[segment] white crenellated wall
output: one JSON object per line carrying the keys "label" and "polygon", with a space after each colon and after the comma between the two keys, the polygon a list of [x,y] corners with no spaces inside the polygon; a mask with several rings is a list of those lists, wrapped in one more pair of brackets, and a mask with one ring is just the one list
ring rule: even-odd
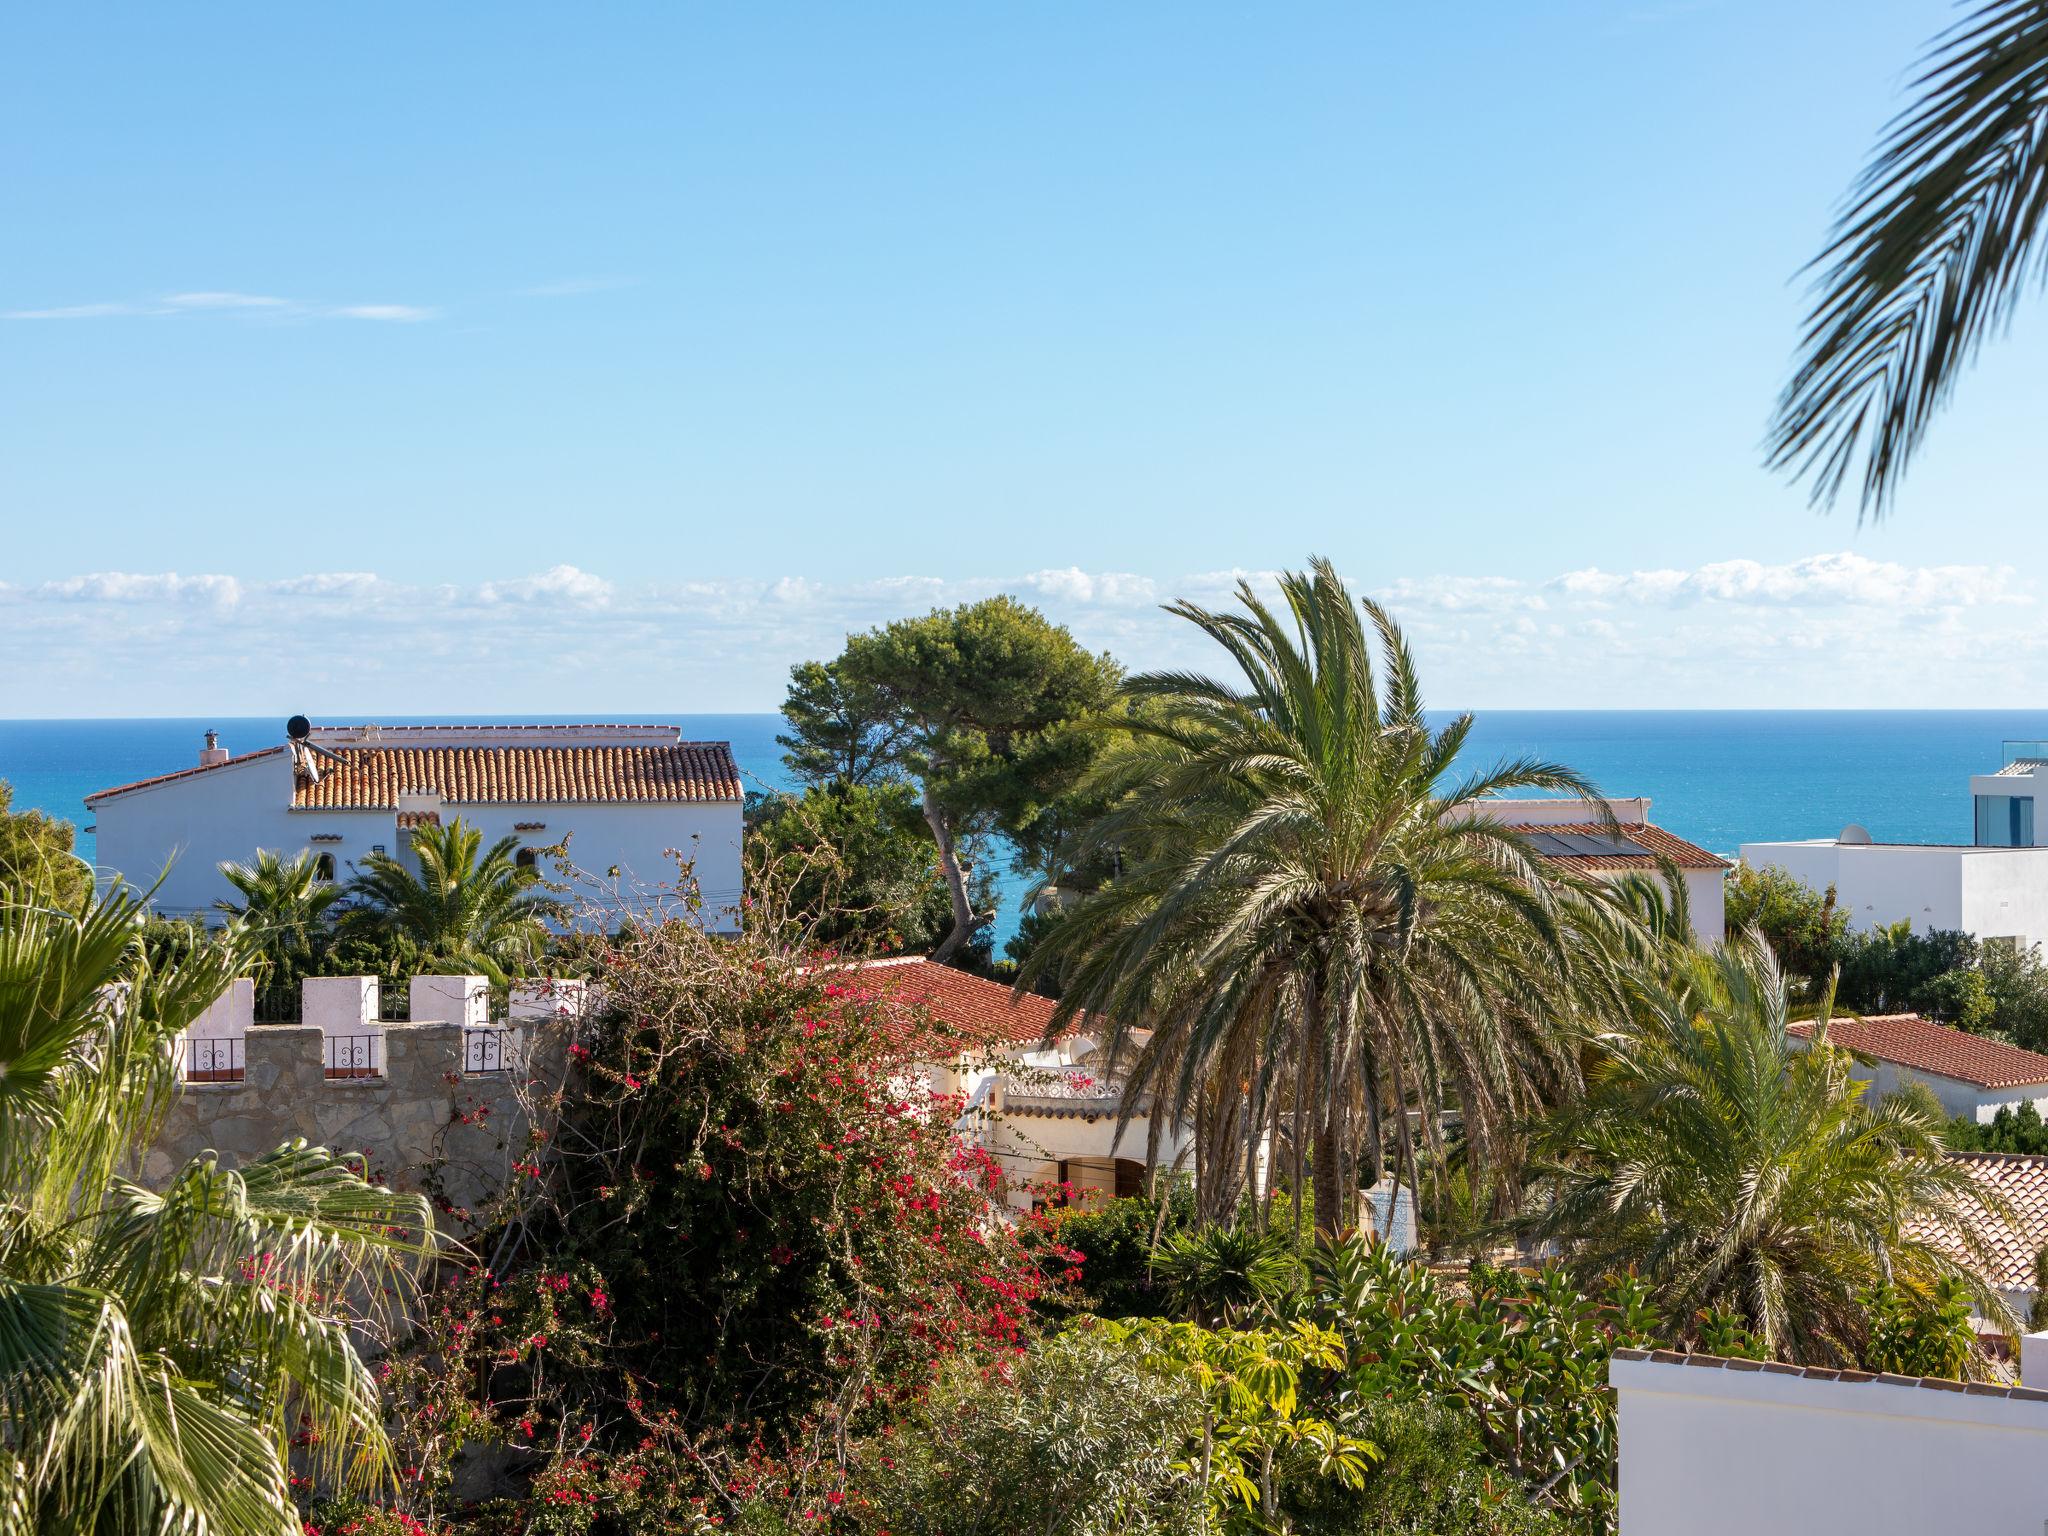
{"label": "white crenellated wall", "polygon": [[1946,1531],[1981,1536],[2040,1536],[2048,1516],[2048,1393],[1927,1386],[1901,1378],[1830,1380],[1764,1370],[1615,1356],[1608,1377],[1618,1396],[1620,1536],[1919,1536]]}
{"label": "white crenellated wall", "polygon": [[489,1018],[489,980],[482,975],[415,975],[410,982],[410,1019],[416,1023],[433,1021],[459,1024],[472,1028],[485,1027]]}

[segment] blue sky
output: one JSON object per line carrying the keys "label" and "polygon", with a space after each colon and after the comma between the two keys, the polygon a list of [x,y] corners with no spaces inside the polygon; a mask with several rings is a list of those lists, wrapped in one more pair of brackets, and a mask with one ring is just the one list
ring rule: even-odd
{"label": "blue sky", "polygon": [[1411,623],[1439,703],[1473,705],[2024,705],[2037,699],[2043,327],[2035,314],[1969,378],[1887,525],[1821,515],[1759,467],[1758,439],[1796,337],[1800,268],[1946,7],[1924,0],[1554,3],[1530,6],[1079,4],[518,7],[15,7],[0,28],[0,651],[0,715],[772,708],[790,662],[833,650],[846,629],[992,590],[1016,590],[1135,665],[1200,660],[1155,605],[1325,552]]}

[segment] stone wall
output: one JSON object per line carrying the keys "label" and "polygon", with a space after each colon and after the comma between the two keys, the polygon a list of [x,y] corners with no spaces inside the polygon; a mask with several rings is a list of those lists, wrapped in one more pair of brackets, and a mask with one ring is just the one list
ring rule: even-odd
{"label": "stone wall", "polygon": [[465,1025],[448,1022],[382,1025],[379,1075],[330,1077],[328,1043],[319,1025],[256,1025],[242,1035],[242,1080],[227,1082],[183,1082],[140,1169],[142,1182],[159,1186],[183,1163],[210,1149],[230,1165],[261,1155],[294,1138],[367,1158],[371,1177],[398,1190],[427,1192],[452,1233],[467,1228],[465,1216],[506,1183],[513,1163],[527,1156],[527,1127],[520,1089],[540,1091],[559,1084],[569,1022],[529,1018],[490,1033],[502,1037],[493,1071],[465,1072]]}

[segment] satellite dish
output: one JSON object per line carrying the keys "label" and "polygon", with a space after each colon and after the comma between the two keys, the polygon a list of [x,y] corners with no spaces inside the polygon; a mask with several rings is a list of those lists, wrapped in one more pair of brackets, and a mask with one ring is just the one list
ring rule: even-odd
{"label": "satellite dish", "polygon": [[1840,844],[1863,845],[1871,845],[1874,841],[1869,831],[1861,825],[1852,823],[1843,828],[1837,840]]}
{"label": "satellite dish", "polygon": [[293,715],[287,722],[286,727],[288,738],[293,741],[304,741],[308,739],[312,728],[311,723],[305,715]]}

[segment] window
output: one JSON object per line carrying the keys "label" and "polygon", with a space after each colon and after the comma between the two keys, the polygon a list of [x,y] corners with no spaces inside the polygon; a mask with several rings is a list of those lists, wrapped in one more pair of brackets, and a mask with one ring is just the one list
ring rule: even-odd
{"label": "window", "polygon": [[316,855],[315,864],[315,874],[318,881],[330,884],[335,878],[335,862],[333,854],[329,852],[321,852]]}
{"label": "window", "polygon": [[537,863],[537,854],[535,849],[528,847],[518,850],[515,861],[517,867],[523,869],[534,869]]}
{"label": "window", "polygon": [[2031,796],[1980,796],[1974,797],[1975,821],[1975,845],[1981,847],[2034,847],[2034,802]]}

